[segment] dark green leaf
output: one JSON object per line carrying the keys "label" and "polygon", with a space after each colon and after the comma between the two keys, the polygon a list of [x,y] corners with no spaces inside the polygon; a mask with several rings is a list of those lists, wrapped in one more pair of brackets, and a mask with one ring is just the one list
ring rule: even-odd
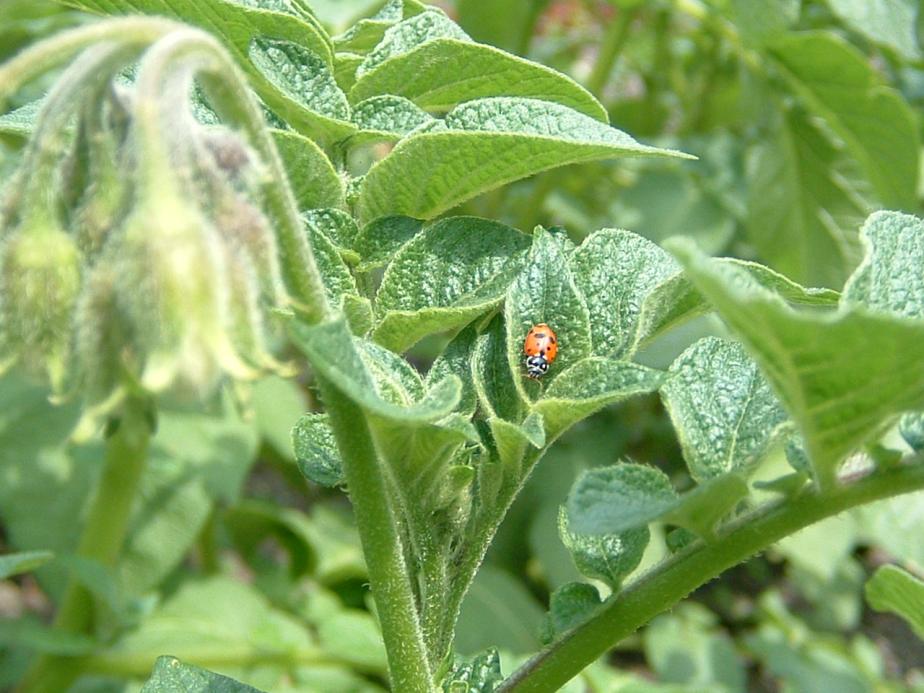
{"label": "dark green leaf", "polygon": [[363,179],[358,206],[359,217],[366,221],[389,214],[401,214],[428,219],[480,193],[544,170],[572,163],[629,156],[687,156],[678,152],[641,145],[624,133],[560,104],[525,98],[487,98],[463,103],[447,114],[445,121],[448,131],[425,132],[402,140],[390,154],[372,167]]}
{"label": "dark green leaf", "polygon": [[359,296],[358,289],[354,278],[337,247],[328,236],[326,232],[330,218],[316,215],[305,215],[303,217],[309,242],[312,248],[316,265],[323,281],[327,299],[334,306],[341,307],[345,296]]}
{"label": "dark green leaf", "polygon": [[661,394],[678,435],[691,476],[700,482],[734,471],[750,472],[763,457],[787,416],[756,365],[740,344],[712,337],[698,341],[677,358],[670,368],[668,376],[661,388]]}
{"label": "dark green leaf", "polygon": [[442,690],[446,693],[492,693],[496,687],[503,679],[499,654],[495,648],[490,648],[484,652],[474,656],[469,661],[457,655],[452,668],[442,683]]}
{"label": "dark green leaf", "polygon": [[462,384],[462,390],[460,402],[458,409],[463,415],[471,416],[477,408],[478,398],[474,385],[472,374],[472,361],[475,344],[478,335],[474,327],[470,325],[459,332],[450,342],[434,362],[429,371],[426,378],[426,382],[429,387],[450,375],[458,376]]}
{"label": "dark green leaf", "polygon": [[171,656],[162,656],[157,659],[151,677],[141,689],[141,693],[260,693],[258,689],[238,682],[228,677],[216,674],[201,668],[186,664]]}
{"label": "dark green leaf", "polygon": [[650,533],[647,525],[640,526],[617,533],[602,533],[584,534],[573,532],[569,529],[568,513],[563,505],[559,513],[558,521],[559,536],[569,551],[576,567],[585,576],[601,580],[611,587],[614,591],[618,589],[624,578],[638,567],[650,539]]}
{"label": "dark green leaf", "polygon": [[504,322],[501,316],[496,316],[485,330],[477,339],[472,360],[473,381],[479,402],[488,416],[496,416],[508,421],[518,421],[522,418],[523,408],[523,401],[514,379],[520,377],[520,368],[512,371],[508,360]]}
{"label": "dark green leaf", "polygon": [[400,96],[388,95],[369,97],[355,106],[352,115],[353,123],[361,130],[349,140],[351,145],[372,141],[397,142],[412,131],[426,125],[437,125],[438,121],[412,102]]}
{"label": "dark green leaf", "polygon": [[386,265],[391,261],[401,247],[414,237],[420,230],[424,223],[419,220],[403,216],[386,216],[377,219],[367,224],[362,228],[357,236],[353,247],[360,257],[360,261],[356,271],[365,272]]}
{"label": "dark green leaf", "polygon": [[502,300],[507,288],[522,266],[532,238],[514,229],[491,221],[472,217],[455,217],[434,223],[402,247],[388,267],[376,296],[376,311],[382,318],[374,333],[376,341],[398,351],[406,350],[426,334],[458,328],[490,310]]}
{"label": "dark green leaf", "polygon": [[543,632],[543,641],[548,644],[557,636],[575,627],[588,618],[593,611],[602,603],[596,587],[587,583],[573,582],[561,586],[553,592],[550,598],[550,604]]}

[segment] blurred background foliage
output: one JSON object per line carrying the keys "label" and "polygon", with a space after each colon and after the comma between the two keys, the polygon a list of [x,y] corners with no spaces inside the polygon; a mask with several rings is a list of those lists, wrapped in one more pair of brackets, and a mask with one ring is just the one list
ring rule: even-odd
{"label": "blurred background foliage", "polygon": [[[691,235],[707,252],[761,260],[805,284],[838,288],[859,257],[856,231],[869,210],[885,207],[921,214],[920,158],[924,77],[924,12],[911,0],[447,0],[439,3],[474,38],[552,66],[587,86],[607,107],[613,124],[644,141],[695,153],[699,162],[644,161],[585,164],[549,172],[476,198],[453,212],[490,217],[527,230],[538,224],[564,227],[575,241],[601,227],[624,227],[658,241],[676,234]],[[81,654],[91,643],[53,634],[42,626],[69,570],[104,593],[109,649],[91,659],[79,691],[128,691],[144,678],[165,645],[184,658],[271,691],[383,691],[385,663],[370,605],[358,541],[343,494],[304,483],[291,453],[290,430],[298,415],[313,404],[310,383],[269,378],[246,392],[228,392],[207,411],[164,410],[119,574],[99,575],[100,566],[59,559],[32,575],[0,582],[0,691],[16,682],[34,651]],[[808,529],[703,588],[675,610],[660,617],[572,683],[574,691],[924,691],[924,646],[901,620],[866,607],[862,586],[877,566],[893,561],[924,577],[924,496],[914,495],[867,507]],[[463,610],[456,645],[462,654],[473,654],[492,644],[502,649],[505,672],[538,646],[550,592],[580,577],[557,535],[557,511],[579,470],[628,458],[663,468],[681,491],[689,482],[672,427],[656,395],[601,413],[572,430],[543,461],[502,527]],[[75,547],[77,523],[100,469],[101,447],[67,440],[79,413],[76,406],[51,406],[44,391],[14,372],[0,379],[0,550],[48,549],[65,557]],[[33,40],[90,18],[42,0],[1,0],[0,61]],[[648,347],[641,360],[663,368],[696,338],[724,332],[716,319],[702,317]],[[373,0],[311,0],[320,18],[334,34],[382,4]],[[6,174],[25,140],[10,131],[0,136],[0,177]],[[445,341],[429,338],[411,353],[424,370]],[[772,479],[786,463],[779,449],[761,471]],[[664,542],[651,542],[642,569],[660,559]],[[25,104],[48,86],[39,82],[19,97]]]}

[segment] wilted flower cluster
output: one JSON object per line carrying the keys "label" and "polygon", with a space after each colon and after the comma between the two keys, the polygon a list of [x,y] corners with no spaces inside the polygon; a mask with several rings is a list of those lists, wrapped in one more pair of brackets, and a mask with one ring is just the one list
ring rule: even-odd
{"label": "wilted flower cluster", "polygon": [[[79,58],[60,78],[62,83],[47,96],[17,173],[9,181],[0,181],[0,368],[16,362],[47,377],[57,395],[79,395],[95,406],[116,401],[126,392],[171,392],[204,397],[226,376],[241,380],[278,365],[269,353],[272,332],[267,324],[267,309],[286,304],[273,229],[262,210],[262,190],[267,178],[259,159],[243,137],[232,129],[198,122],[190,105],[191,76],[184,90],[166,89],[154,99],[125,80],[124,65],[109,65],[111,74],[100,80],[99,68],[79,74]],[[81,90],[72,83],[75,79],[87,82]]]}

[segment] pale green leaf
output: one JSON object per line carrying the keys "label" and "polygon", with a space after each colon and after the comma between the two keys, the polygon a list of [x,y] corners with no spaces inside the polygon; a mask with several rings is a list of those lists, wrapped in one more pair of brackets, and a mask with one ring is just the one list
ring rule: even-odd
{"label": "pale green leaf", "polygon": [[10,577],[15,575],[32,571],[44,564],[50,561],[54,558],[54,554],[49,551],[25,551],[0,555],[0,580],[5,580]]}
{"label": "pale green leaf", "polygon": [[360,258],[356,271],[365,272],[388,264],[396,254],[399,249],[419,232],[423,225],[421,221],[410,217],[400,216],[386,216],[377,219],[363,226],[356,238],[353,247]]}
{"label": "pale green leaf", "polygon": [[490,310],[502,300],[508,287],[521,268],[531,241],[530,236],[498,223],[473,217],[455,217],[439,221],[426,228],[400,249],[386,270],[376,297],[376,310],[381,320],[374,333],[376,341],[396,351],[404,351],[426,334],[457,328]]}
{"label": "pale green leaf", "polygon": [[311,215],[303,216],[307,236],[313,252],[315,263],[322,278],[328,301],[335,306],[340,307],[345,295],[358,295],[358,290],[355,279],[343,259],[338,249],[325,232],[330,217]]}
{"label": "pale green leaf", "polygon": [[785,33],[798,18],[801,0],[731,0],[728,9],[736,28],[746,43],[760,47]]}
{"label": "pale green leaf", "polygon": [[498,458],[511,479],[518,479],[521,475],[521,463],[526,452],[529,447],[540,449],[546,444],[546,434],[542,416],[537,412],[532,412],[519,425],[499,418],[493,417],[488,420]]}
{"label": "pale green leaf", "polygon": [[441,38],[427,42],[399,56],[391,58],[358,78],[349,95],[353,103],[378,94],[392,94],[405,97],[425,109],[445,112],[458,104],[477,99],[498,96],[524,97],[559,103],[604,123],[608,122],[606,111],[591,93],[565,75],[543,65],[512,55],[492,46],[451,38]]}
{"label": "pale green leaf", "polygon": [[345,483],[340,455],[326,414],[314,413],[307,413],[300,418],[292,430],[292,440],[296,461],[301,472],[310,481],[323,486],[332,487]]}
{"label": "pale green leaf", "polygon": [[333,38],[334,45],[338,52],[342,51],[358,53],[364,53],[375,47],[382,39],[387,29],[403,18],[403,3],[399,0],[389,0],[371,17],[361,19],[342,34]]}
{"label": "pale green leaf", "polygon": [[547,323],[557,336],[559,349],[557,357],[543,381],[554,383],[557,377],[571,365],[591,354],[591,335],[590,318],[584,298],[575,285],[565,254],[560,243],[546,230],[538,228],[526,264],[510,287],[505,304],[508,364],[518,388],[525,397],[523,344],[527,333],[533,325]]}
{"label": "pale green leaf", "polygon": [[406,406],[424,397],[425,389],[420,374],[406,361],[395,353],[377,344],[364,340],[357,340],[356,345],[362,359],[376,384],[377,391],[386,399],[398,405]]}
{"label": "pale green leaf", "polygon": [[747,482],[736,472],[712,478],[702,483],[680,496],[672,507],[663,511],[659,516],[664,521],[688,530],[707,540],[714,540],[716,526],[749,492]]}
{"label": "pale green leaf", "polygon": [[604,407],[636,395],[655,391],[663,382],[663,373],[634,363],[599,357],[592,357],[581,360],[559,375],[534,405],[534,410],[542,414],[549,439],[553,440],[572,425]]}
{"label": "pale green leaf", "polygon": [[341,319],[315,326],[310,326],[297,322],[290,323],[291,333],[295,342],[308,356],[312,366],[347,396],[369,412],[390,420],[422,423],[439,420],[450,413],[458,402],[460,394],[460,384],[457,378],[450,376],[431,387],[422,399],[406,407],[391,402],[378,391],[378,385],[371,374],[345,322]]}
{"label": "pale green leaf", "polygon": [[520,377],[521,368],[512,371],[508,360],[504,322],[501,316],[496,316],[477,339],[472,360],[473,381],[480,405],[488,416],[495,416],[508,421],[519,421],[522,417],[524,403],[514,380]]}
{"label": "pale green leaf", "polygon": [[339,209],[325,208],[317,208],[303,212],[302,216],[306,223],[322,230],[325,235],[338,249],[343,256],[351,262],[355,261],[356,253],[352,249],[359,230],[353,218],[347,213]]}
{"label": "pale green leaf", "polygon": [[373,615],[366,611],[355,609],[347,609],[338,612],[323,620],[318,626],[318,634],[320,642],[326,653],[343,661],[362,671],[370,671],[385,675],[387,671],[386,655],[381,633]]}
{"label": "pale green leaf", "polygon": [[27,616],[20,619],[5,618],[0,621],[0,647],[30,650],[41,653],[74,657],[90,655],[102,647],[100,642],[86,635],[66,632],[50,627]]}
{"label": "pale green leaf", "polygon": [[[247,54],[251,62],[263,77],[290,100],[300,106],[302,118],[307,121],[310,133],[324,140],[338,140],[350,134],[355,128],[349,123],[351,111],[345,95],[337,84],[329,64],[315,53],[296,42],[256,37],[251,43]],[[289,109],[275,107],[283,118],[288,119]]]}
{"label": "pale green leaf", "polygon": [[568,513],[563,505],[558,514],[558,524],[559,536],[570,553],[577,569],[585,576],[601,580],[614,590],[618,589],[624,578],[638,567],[650,539],[650,532],[647,525],[642,525],[617,533],[603,533],[583,534],[572,531],[569,527]]}
{"label": "pale green leaf", "polygon": [[141,689],[141,693],[261,693],[257,689],[229,678],[192,665],[186,664],[171,656],[162,656],[157,659],[151,676]]}
{"label": "pale green leaf", "polygon": [[368,54],[357,70],[357,78],[361,78],[375,68],[390,59],[408,52],[417,46],[431,40],[442,38],[453,38],[463,40],[470,40],[463,30],[441,11],[433,8],[427,11],[393,25],[386,30],[381,41]]}
{"label": "pale green leaf", "polygon": [[344,192],[342,180],[321,148],[311,140],[291,131],[273,130],[272,134],[277,149],[284,165],[289,183],[292,188],[299,210],[319,208],[337,207],[343,204]]}
{"label": "pale green leaf", "polygon": [[878,44],[889,48],[906,60],[916,60],[921,58],[921,51],[916,41],[915,32],[915,14],[921,12],[919,3],[915,0],[828,0],[828,4],[834,13],[851,28]]}
{"label": "pale green leaf", "polygon": [[915,206],[919,171],[920,141],[915,113],[899,93],[885,85],[865,55],[832,32],[806,32],[790,34],[774,43],[771,51],[789,84],[811,110],[823,118],[831,129],[843,140],[852,155],[861,165],[885,205],[901,207]]}
{"label": "pale green leaf", "polygon": [[862,263],[850,278],[844,289],[843,298],[844,303],[856,303],[901,317],[924,319],[924,231],[924,221],[911,215],[885,211],[875,213],[869,217],[859,233],[868,250]]}
{"label": "pale green leaf", "polygon": [[786,414],[755,363],[739,343],[708,336],[698,341],[681,354],[670,367],[668,376],[661,388],[661,394],[679,439],[691,476],[700,482],[734,471],[750,472],[763,457],[786,418]]}
{"label": "pale green leaf", "polygon": [[568,259],[577,285],[582,292],[589,310],[594,354],[614,358],[629,358],[639,340],[638,335],[639,319],[645,300],[652,290],[680,271],[679,265],[668,253],[646,239],[631,232],[614,229],[604,229],[589,235]]}
{"label": "pale green leaf", "polygon": [[402,140],[391,153],[372,167],[363,179],[358,206],[359,217],[365,221],[389,214],[403,214],[419,218],[431,218],[480,193],[544,170],[573,163],[630,156],[687,156],[678,152],[641,145],[625,133],[559,104],[527,98],[489,98],[463,103],[447,114],[445,121],[448,131],[425,132]]}
{"label": "pale green leaf", "polygon": [[254,422],[263,442],[272,447],[282,458],[294,461],[292,445],[292,429],[303,412],[308,408],[304,391],[294,379],[287,379],[274,375],[270,375],[259,380],[252,387],[250,394],[250,405],[252,409]]}
{"label": "pale green leaf", "polygon": [[790,308],[778,295],[763,288],[740,270],[711,261],[689,244],[677,239],[670,247],[699,291],[707,297],[726,323],[750,351],[802,433],[817,478],[824,483],[833,483],[839,463],[852,451],[881,434],[902,412],[924,407],[924,359],[920,346],[924,337],[924,321],[905,320],[854,306],[827,313]]}
{"label": "pale green leaf", "polygon": [[647,527],[648,523],[676,505],[678,497],[666,475],[657,468],[643,465],[621,463],[613,466],[596,468],[585,472],[577,479],[568,496],[566,507],[568,531],[580,535],[617,535],[628,530]]}
{"label": "pale green leaf", "polygon": [[888,611],[896,614],[905,620],[920,638],[924,640],[924,582],[896,566],[888,565],[879,568],[865,586],[866,599],[872,608],[878,611]]}
{"label": "pale green leaf", "polygon": [[857,193],[851,184],[837,169],[839,153],[799,111],[790,111],[782,115],[769,136],[751,151],[748,163],[748,189],[747,230],[751,241],[765,260],[797,281],[839,286],[860,260],[861,248],[855,231],[869,210],[869,206]]}
{"label": "pale green leaf", "polygon": [[474,385],[472,374],[472,362],[475,345],[478,335],[473,326],[469,325],[458,333],[449,343],[435,360],[427,374],[426,381],[427,385],[431,386],[449,375],[456,375],[462,383],[462,391],[458,411],[465,415],[471,416],[477,408],[478,398]]}
{"label": "pale green leaf", "polygon": [[501,672],[501,662],[497,649],[491,648],[468,659],[456,655],[452,668],[442,683],[443,690],[449,693],[481,693],[494,690],[504,678]]}
{"label": "pale green leaf", "polygon": [[350,138],[350,146],[373,141],[397,142],[412,131],[427,125],[436,126],[440,122],[412,102],[400,96],[388,95],[372,96],[353,107],[352,122],[361,130]]}

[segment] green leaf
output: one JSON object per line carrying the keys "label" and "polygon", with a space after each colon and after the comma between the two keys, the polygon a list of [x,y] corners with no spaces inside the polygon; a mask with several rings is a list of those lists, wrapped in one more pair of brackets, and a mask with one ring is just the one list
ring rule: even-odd
{"label": "green leaf", "polygon": [[676,504],[677,496],[667,476],[657,468],[634,464],[621,463],[613,466],[596,468],[585,472],[577,479],[568,496],[566,508],[568,531],[578,535],[615,535],[642,527],[647,528],[648,523]]}
{"label": "green leaf", "polygon": [[100,648],[100,642],[86,635],[64,632],[27,617],[15,620],[6,618],[0,622],[0,646],[7,648],[21,648],[42,653],[74,657],[90,655]]}
{"label": "green leaf", "polygon": [[489,648],[484,652],[473,656],[470,660],[456,655],[452,668],[442,683],[442,690],[448,693],[491,693],[504,678],[501,672],[501,662],[497,649]]}
{"label": "green leaf", "polygon": [[878,611],[887,611],[897,614],[910,625],[919,638],[924,639],[924,582],[896,566],[888,565],[879,568],[865,586],[866,599],[871,607]]}
{"label": "green leaf", "polygon": [[283,163],[299,209],[304,210],[331,207],[338,207],[343,204],[344,194],[343,182],[323,150],[311,140],[291,131],[271,130],[272,136]]}
{"label": "green leaf", "polygon": [[494,417],[487,420],[489,424],[499,460],[512,480],[521,478],[521,463],[529,446],[540,450],[546,443],[546,435],[542,415],[534,411],[525,418],[522,423],[517,424]]}
{"label": "green leaf", "polygon": [[560,104],[604,123],[608,122],[606,111],[593,95],[567,76],[543,65],[512,55],[494,47],[454,38],[441,38],[431,40],[385,62],[359,76],[348,95],[353,103],[380,94],[392,94],[404,97],[425,109],[445,111],[461,103],[477,99],[500,96],[531,98]]}
{"label": "green leaf", "polygon": [[352,249],[358,235],[359,230],[352,216],[339,209],[310,209],[302,213],[302,217],[305,222],[322,230],[327,237],[337,248],[343,257],[352,264],[356,259],[356,254]]}
{"label": "green leaf", "polygon": [[914,0],[828,0],[828,4],[834,13],[851,28],[879,45],[887,47],[906,60],[916,60],[921,58],[921,51],[916,42],[915,31],[915,14],[920,12],[919,4]]}
{"label": "green leaf", "polygon": [[437,222],[425,229],[402,247],[386,270],[376,297],[376,310],[381,319],[373,334],[376,341],[396,351],[404,351],[426,334],[453,329],[466,324],[496,306],[502,300],[507,288],[522,266],[532,238],[514,229],[492,221],[472,217],[454,217]]}
{"label": "green leaf", "polygon": [[860,260],[860,248],[855,230],[870,208],[839,169],[839,153],[799,111],[789,111],[782,115],[769,136],[751,152],[748,164],[748,188],[747,229],[749,237],[761,255],[777,269],[799,281],[841,286],[848,273]]}
{"label": "green leaf", "polygon": [[570,257],[570,265],[577,285],[582,291],[590,313],[593,349],[595,355],[617,358],[629,358],[639,340],[638,329],[640,316],[645,300],[652,290],[680,271],[679,265],[668,253],[646,239],[631,232],[614,229],[604,229],[589,235]]}
{"label": "green leaf", "polygon": [[350,139],[350,145],[354,146],[358,144],[374,141],[396,142],[415,130],[424,126],[435,126],[441,123],[410,101],[400,96],[388,95],[369,97],[355,106],[352,115],[353,123],[361,130]]}
{"label": "green leaf", "polygon": [[596,587],[587,583],[577,582],[573,582],[562,585],[551,594],[549,610],[543,630],[542,639],[545,645],[549,643],[557,636],[577,626],[588,618],[597,607],[602,603]]}
{"label": "green leaf", "polygon": [[[332,52],[329,39],[315,22],[306,17],[248,7],[223,0],[218,0],[214,11],[202,12],[199,4],[190,0],[62,0],[69,6],[94,13],[114,15],[139,13],[176,18],[198,27],[219,38],[236,59],[238,63],[252,78],[252,86],[269,107],[298,129],[309,133],[320,127],[319,131],[329,136],[343,129],[337,121],[325,118],[304,108],[265,76],[250,58],[252,40],[262,37],[291,42],[316,55],[329,67],[332,63]],[[353,127],[347,123],[346,133]]]}
{"label": "green leaf", "polygon": [[162,656],[157,659],[151,676],[141,689],[141,693],[260,693],[258,689],[238,682],[231,678],[214,673],[201,668],[183,663],[174,657],[168,656]]}
{"label": "green leaf", "polygon": [[634,363],[599,357],[591,357],[578,362],[560,374],[534,405],[534,410],[543,416],[548,439],[552,441],[572,425],[604,407],[636,395],[656,391],[663,381],[663,373]]}
{"label": "green leaf", "polygon": [[480,405],[488,417],[494,416],[509,421],[521,421],[523,410],[523,402],[515,381],[519,376],[520,368],[512,372],[508,360],[504,322],[501,316],[496,316],[477,339],[472,360],[473,381]]}
{"label": "green leaf", "polygon": [[760,47],[783,34],[798,20],[800,9],[801,0],[730,0],[729,12],[736,28],[746,43]]}
{"label": "green leaf", "polygon": [[678,152],[641,145],[624,133],[560,104],[525,98],[487,98],[463,103],[448,113],[444,121],[449,130],[422,133],[402,140],[390,154],[372,167],[362,181],[358,210],[361,219],[369,220],[389,214],[403,214],[427,220],[480,193],[539,172],[567,164],[629,156],[688,156]]}
{"label": "green leaf", "polygon": [[346,96],[337,84],[329,64],[314,52],[295,42],[257,37],[251,41],[248,56],[255,69],[287,99],[279,105],[271,104],[284,119],[288,120],[291,109],[286,107],[286,102],[293,102],[301,107],[298,116],[302,118],[302,127],[307,127],[310,134],[329,141],[338,140],[352,133],[355,128],[350,122],[351,112]]}
{"label": "green leaf", "polygon": [[14,135],[26,138],[30,136],[35,126],[36,119],[43,104],[44,99],[40,99],[31,102],[21,107],[8,112],[0,116],[0,134]]}
{"label": "green leaf", "polygon": [[921,270],[924,265],[924,221],[910,215],[887,211],[875,213],[869,217],[859,233],[868,250],[862,263],[850,278],[844,289],[843,302],[859,304],[900,317],[924,319],[924,274]]}
{"label": "green leaf", "polygon": [[306,413],[299,419],[292,431],[292,438],[296,461],[302,474],[310,481],[326,487],[333,487],[345,483],[340,454],[328,422],[326,414]]}
{"label": "green leaf", "polygon": [[50,561],[54,558],[54,554],[49,551],[27,551],[23,552],[0,555],[0,580],[5,580],[12,576],[23,573],[30,572]]}
{"label": "green leaf", "polygon": [[533,245],[525,265],[510,287],[505,305],[506,340],[509,369],[514,375],[514,382],[526,399],[523,371],[523,345],[526,334],[533,325],[547,323],[557,336],[559,347],[558,355],[544,379],[553,383],[571,365],[591,354],[591,335],[590,318],[584,298],[575,285],[565,253],[556,238],[546,230],[538,228],[534,234]]}
{"label": "green leaf", "polygon": [[386,30],[381,41],[368,54],[357,70],[357,78],[361,79],[364,75],[391,58],[404,54],[421,44],[439,38],[453,38],[463,40],[470,40],[463,30],[441,11],[433,7],[424,12],[395,24]]}
{"label": "green leaf", "polygon": [[568,513],[563,505],[559,510],[558,523],[559,536],[570,553],[577,569],[585,576],[601,580],[615,591],[621,584],[624,578],[638,567],[650,539],[650,532],[646,524],[617,533],[603,533],[583,534],[571,531],[569,527]]}
{"label": "green leaf", "polygon": [[384,676],[387,672],[386,653],[379,628],[372,614],[356,609],[348,609],[340,611],[325,619],[318,626],[318,635],[325,652],[348,663],[353,667],[362,671],[371,671]]}
{"label": "green leaf", "polygon": [[364,53],[375,47],[382,39],[386,30],[402,19],[403,15],[403,3],[399,0],[388,0],[372,17],[360,19],[342,34],[333,38],[334,45],[338,52],[345,52]]}
{"label": "green leaf", "polygon": [[396,404],[379,391],[378,385],[368,370],[366,361],[357,347],[358,340],[354,339],[343,319],[311,327],[294,321],[289,324],[295,344],[308,356],[312,366],[347,396],[369,412],[388,419],[410,423],[422,423],[435,421],[449,414],[458,402],[460,395],[460,383],[455,377],[449,376],[430,388],[422,399],[407,406]]}
{"label": "green leaf", "polygon": [[366,272],[388,264],[395,256],[400,248],[413,238],[422,229],[423,223],[419,220],[404,216],[386,216],[377,219],[363,226],[356,238],[353,247],[361,259],[356,271]]}
{"label": "green leaf", "polygon": [[295,461],[292,445],[292,429],[299,417],[308,407],[304,393],[295,381],[276,376],[268,376],[255,383],[250,394],[255,423],[263,441],[269,444],[280,457]]}
{"label": "green leaf", "polygon": [[670,247],[699,291],[709,299],[719,314],[750,351],[802,433],[817,478],[828,485],[834,481],[838,465],[845,456],[864,443],[876,439],[902,412],[924,407],[924,363],[919,346],[924,335],[924,323],[871,312],[857,305],[829,313],[791,309],[779,296],[763,288],[738,269],[710,261],[689,244],[678,239]]}
{"label": "green leaf", "polygon": [[464,415],[471,416],[475,412],[478,402],[478,396],[475,390],[472,374],[472,359],[478,334],[473,325],[469,325],[458,333],[449,343],[440,355],[436,358],[426,376],[426,385],[431,386],[450,375],[458,376],[462,384],[462,391],[458,411]]}
{"label": "green leaf", "polygon": [[845,40],[830,32],[804,32],[787,36],[773,43],[771,51],[789,84],[810,110],[823,118],[830,127],[844,142],[852,155],[862,167],[882,201],[889,206],[912,208],[916,202],[920,141],[914,112],[897,91],[885,86],[865,56]]}
{"label": "green leaf", "polygon": [[661,394],[678,436],[691,476],[700,482],[734,471],[749,473],[764,456],[786,418],[786,414],[755,363],[740,344],[708,336],[698,341],[681,354],[670,367],[668,376],[661,388]]}

